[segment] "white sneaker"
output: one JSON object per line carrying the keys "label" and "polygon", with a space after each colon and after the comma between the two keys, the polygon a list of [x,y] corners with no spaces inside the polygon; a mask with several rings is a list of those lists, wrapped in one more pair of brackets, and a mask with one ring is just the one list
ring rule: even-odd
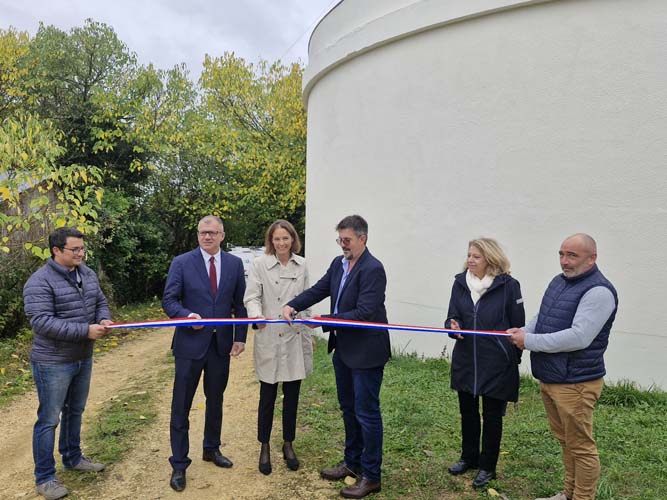
{"label": "white sneaker", "polygon": [[553,496],[549,497],[536,498],[535,500],[569,500],[565,494],[564,492],[559,492]]}
{"label": "white sneaker", "polygon": [[100,472],[105,469],[105,465],[101,463],[97,463],[92,461],[88,458],[84,456],[82,456],[80,461],[73,467],[71,468],[72,470],[85,471]]}
{"label": "white sneaker", "polygon": [[40,484],[36,487],[38,494],[42,496],[48,500],[56,500],[64,497],[68,495],[68,490],[56,479]]}

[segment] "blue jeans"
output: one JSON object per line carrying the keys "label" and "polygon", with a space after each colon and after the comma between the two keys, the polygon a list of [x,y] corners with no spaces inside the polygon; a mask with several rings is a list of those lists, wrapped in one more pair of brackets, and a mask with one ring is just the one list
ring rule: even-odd
{"label": "blue jeans", "polygon": [[60,363],[54,362],[31,362],[32,370],[39,399],[38,418],[33,430],[33,453],[35,464],[36,485],[55,479],[55,466],[54,453],[55,431],[61,415],[59,443],[59,451],[62,456],[63,463],[66,468],[74,467],[81,460],[80,435],[82,416],[88,396],[93,362],[92,357],[80,361]]}
{"label": "blue jeans", "polygon": [[368,369],[351,369],[343,363],[335,350],[333,361],[339,403],[343,416],[345,431],[345,443],[344,460],[347,465],[354,469],[361,469],[367,479],[374,482],[381,481],[381,472],[383,437],[383,426],[381,414],[379,397],[383,376],[384,366]]}

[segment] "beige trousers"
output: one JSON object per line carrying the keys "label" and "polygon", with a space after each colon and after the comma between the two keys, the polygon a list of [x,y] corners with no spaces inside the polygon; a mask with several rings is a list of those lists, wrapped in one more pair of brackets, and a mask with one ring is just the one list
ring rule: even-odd
{"label": "beige trousers", "polygon": [[593,423],[593,410],[603,388],[603,378],[575,384],[553,384],[541,383],[541,393],[552,432],[561,445],[565,473],[564,490],[567,498],[574,500],[594,500],[600,473],[600,462],[592,431]]}

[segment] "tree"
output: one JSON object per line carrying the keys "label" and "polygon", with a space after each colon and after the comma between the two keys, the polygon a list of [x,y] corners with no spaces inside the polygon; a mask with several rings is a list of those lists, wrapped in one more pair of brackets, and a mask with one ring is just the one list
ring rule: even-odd
{"label": "tree", "polygon": [[26,94],[25,83],[29,71],[25,63],[25,59],[29,51],[29,37],[27,33],[23,32],[17,32],[12,29],[6,31],[0,29],[0,120],[10,115],[17,107]]}
{"label": "tree", "polygon": [[[95,167],[76,165],[60,165],[56,162],[65,149],[60,144],[62,137],[50,122],[28,114],[18,114],[16,118],[6,118],[0,127],[0,193],[5,208],[0,215],[0,227],[4,235],[0,249],[6,253],[10,253],[12,240],[41,258],[47,258],[50,253],[42,237],[52,229],[66,225],[76,227],[89,234],[97,232],[96,221],[103,191],[99,186],[101,171]],[[24,232],[23,236],[12,239],[10,234]],[[31,242],[37,234],[39,240]],[[38,231],[30,230],[38,227]]]}
{"label": "tree", "polygon": [[[166,171],[179,175],[184,153],[196,136],[195,126],[190,119],[195,103],[195,92],[183,65],[167,71],[157,70],[150,66],[138,70],[135,79],[122,91],[107,100],[102,110],[106,121],[119,123],[122,139],[143,155],[143,160],[129,167],[147,172],[146,179],[129,190],[108,191],[102,216],[104,252],[103,262],[105,271],[113,283],[117,301],[123,303],[141,300],[161,293],[167,268],[171,259],[190,240],[182,212],[177,209],[182,206],[173,178],[161,174]],[[138,284],[135,277],[139,269],[142,279]],[[109,142],[112,149],[117,146]]]}
{"label": "tree", "polygon": [[209,117],[206,141],[202,148],[204,157],[209,159],[212,168],[225,173],[225,178],[210,187],[215,194],[205,202],[229,221],[226,228],[235,243],[258,244],[262,242],[265,229],[276,218],[287,218],[303,233],[305,220],[305,178],[306,116],[301,101],[302,68],[296,63],[288,67],[277,62],[272,65],[263,60],[255,66],[226,52],[221,58],[206,57],[200,82],[206,111]]}
{"label": "tree", "polygon": [[[146,271],[144,292],[151,293],[160,287],[165,269],[155,267],[155,262],[163,263],[169,249],[158,245],[155,239],[162,236],[161,221],[143,211],[144,200],[152,194],[145,187],[156,166],[177,156],[185,136],[182,126],[184,112],[193,105],[195,94],[183,65],[167,71],[137,65],[135,56],[107,25],[87,20],[84,25],[65,32],[51,26],[40,25],[26,58],[31,69],[27,76],[29,92],[28,109],[51,120],[62,133],[64,149],[57,159],[62,166],[85,164],[101,173],[106,200],[98,213],[96,235],[90,243],[99,253],[92,258],[101,274],[110,278],[120,303],[143,298],[142,289],[133,285],[137,270]],[[153,254],[150,263],[141,259],[142,251],[150,252],[160,250],[160,256]],[[149,226],[152,222],[156,227],[152,231]]]}
{"label": "tree", "polygon": [[28,102],[30,111],[51,120],[67,140],[64,144],[65,150],[60,159],[62,164],[92,165],[102,169],[105,187],[129,189],[146,178],[146,173],[129,167],[143,160],[142,154],[123,135],[123,123],[114,119],[109,120],[105,113],[105,103],[119,95],[134,81],[137,70],[136,56],[120,41],[110,26],[87,19],[83,27],[74,27],[67,33],[55,27],[41,24],[32,42],[27,60],[30,70],[28,77]]}
{"label": "tree", "polygon": [[[303,232],[305,191],[305,112],[301,103],[301,67],[261,62],[254,65],[227,53],[217,58],[207,57],[200,82],[193,85],[183,64],[166,71],[138,65],[135,56],[108,25],[89,20],[67,32],[42,24],[34,38],[12,30],[0,32],[0,196],[3,209],[0,219],[0,252],[8,260],[27,255],[46,258],[45,236],[52,228],[66,224],[79,227],[88,235],[87,245],[94,250],[87,261],[112,282],[117,303],[133,302],[160,293],[170,258],[196,245],[195,228],[200,217],[212,213],[224,217],[227,241],[238,245],[261,244],[266,227],[276,218],[287,218]],[[0,298],[0,330],[2,317],[4,299]]]}

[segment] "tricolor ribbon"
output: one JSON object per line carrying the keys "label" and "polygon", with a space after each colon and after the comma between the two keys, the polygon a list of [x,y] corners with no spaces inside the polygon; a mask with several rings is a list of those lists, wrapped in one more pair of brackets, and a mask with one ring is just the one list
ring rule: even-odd
{"label": "tricolor ribbon", "polygon": [[306,319],[294,319],[290,321],[283,319],[249,318],[204,318],[200,319],[190,318],[175,318],[163,320],[122,323],[115,323],[107,327],[111,329],[124,328],[154,328],[184,326],[188,327],[214,325],[259,324],[286,324],[286,323],[350,328],[381,329],[432,333],[486,336],[510,336],[505,331],[466,330],[457,330],[433,327],[392,324],[347,320],[317,316]]}

